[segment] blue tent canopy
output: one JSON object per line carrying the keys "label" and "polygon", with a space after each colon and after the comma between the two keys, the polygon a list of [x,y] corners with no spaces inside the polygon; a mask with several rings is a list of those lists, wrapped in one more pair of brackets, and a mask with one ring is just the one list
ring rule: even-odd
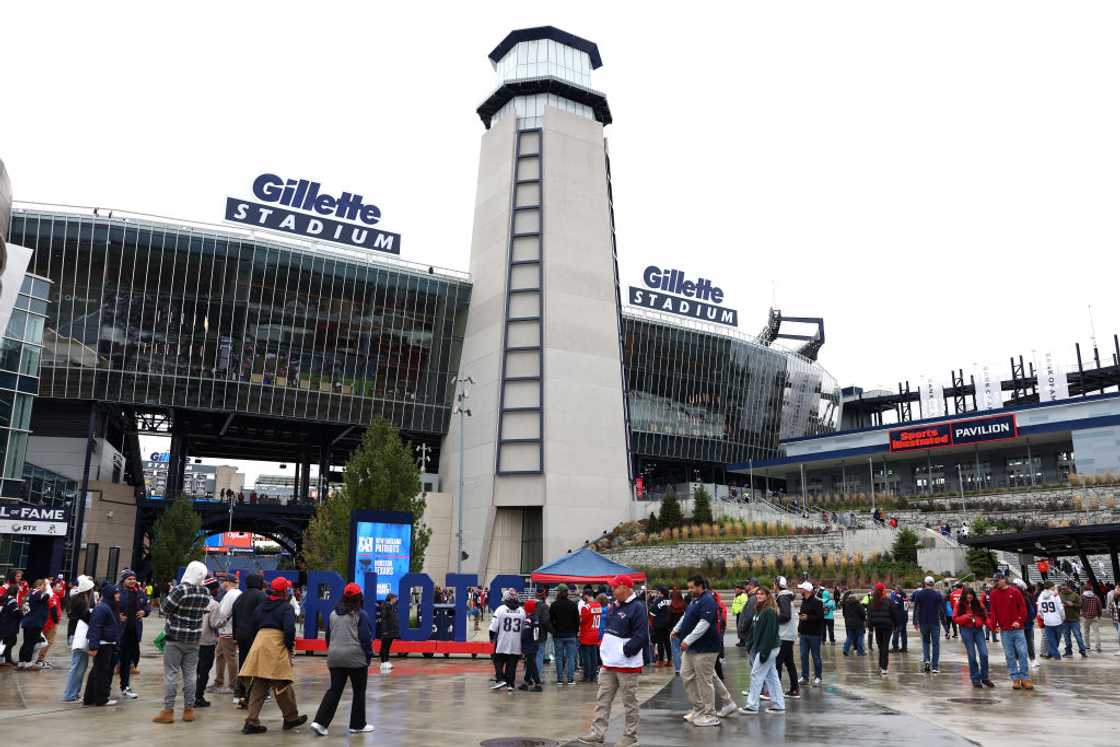
{"label": "blue tent canopy", "polygon": [[633,581],[643,582],[647,579],[643,572],[627,567],[601,555],[586,545],[579,550],[544,565],[532,572],[531,579],[534,583],[607,583],[617,575],[628,575]]}

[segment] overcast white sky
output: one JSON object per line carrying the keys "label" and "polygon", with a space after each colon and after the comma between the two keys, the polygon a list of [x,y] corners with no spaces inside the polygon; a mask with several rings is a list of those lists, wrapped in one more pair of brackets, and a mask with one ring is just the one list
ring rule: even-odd
{"label": "overcast white sky", "polygon": [[1120,2],[988,2],[608,3],[571,1],[561,4],[515,2],[459,3],[10,3],[0,13],[0,156],[7,162],[17,199],[114,207],[220,223],[225,195],[247,196],[252,178],[263,171],[320,180],[329,191],[357,190],[382,208],[384,228],[401,233],[404,258],[465,270],[468,260],[481,124],[474,110],[495,85],[487,53],[511,29],[550,23],[597,42],[604,61],[593,85],[607,94],[616,123],[608,127],[623,281],[637,284],[646,264],[678,267],[716,281],[750,333],[760,329],[773,296],[785,313],[826,317],[827,341],[820,360],[842,383],[889,387],[985,362],[1007,376],[1007,356],[1049,350],[1072,362],[1074,340],[1089,343],[1091,303],[1103,355],[1111,360],[1113,332],[1119,331],[1120,80]]}

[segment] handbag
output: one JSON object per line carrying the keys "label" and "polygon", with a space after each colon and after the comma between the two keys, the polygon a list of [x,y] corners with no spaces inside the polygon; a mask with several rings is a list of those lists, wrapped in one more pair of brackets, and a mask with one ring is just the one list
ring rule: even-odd
{"label": "handbag", "polygon": [[157,635],[153,641],[153,645],[163,654],[166,635],[166,631],[161,631]]}
{"label": "handbag", "polygon": [[76,625],[71,646],[71,650],[86,650],[88,646],[88,641],[87,639],[89,626],[85,621],[79,620]]}

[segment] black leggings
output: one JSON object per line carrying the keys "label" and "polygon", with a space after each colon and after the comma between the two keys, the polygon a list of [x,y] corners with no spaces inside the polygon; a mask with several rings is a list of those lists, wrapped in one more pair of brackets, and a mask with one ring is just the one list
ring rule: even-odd
{"label": "black leggings", "polygon": [[[204,700],[204,695],[209,679],[214,660],[216,645],[200,645],[198,651],[198,659],[197,663],[195,699],[196,703]],[[126,665],[122,654],[122,675],[125,670]]]}
{"label": "black leggings", "polygon": [[824,619],[825,630],[825,634],[822,638],[822,644],[826,638],[831,643],[835,643],[835,619]]}
{"label": "black leggings", "polygon": [[3,643],[5,647],[3,658],[6,663],[10,664],[14,663],[14,658],[16,650],[16,646],[18,639],[18,633],[9,636],[3,639]]}
{"label": "black leggings", "polygon": [[789,673],[790,685],[790,690],[795,691],[799,690],[798,676],[793,650],[794,641],[782,640],[778,660],[776,665],[780,682],[783,665]]}
{"label": "black leggings", "polygon": [[113,670],[113,663],[116,645],[101,642],[98,648],[88,675],[83,700],[84,705],[104,706],[110,698]]}
{"label": "black leggings", "polygon": [[384,637],[380,639],[380,651],[379,655],[381,663],[388,663],[390,656],[390,651],[394,639],[390,637]]}
{"label": "black leggings", "polygon": [[498,669],[498,681],[503,682],[510,688],[514,687],[515,683],[517,666],[520,656],[516,654],[501,654],[495,654],[496,665]]}
{"label": "black leggings", "polygon": [[877,626],[873,629],[879,650],[878,656],[880,670],[888,670],[889,652],[889,640],[892,632],[892,628],[884,626]]}
{"label": "black leggings", "polygon": [[38,627],[23,627],[23,641],[19,655],[19,661],[22,663],[31,663],[34,652],[34,646],[40,641],[42,629]]}
{"label": "black leggings", "polygon": [[317,710],[314,722],[326,727],[332,722],[347,681],[349,679],[353,693],[349,725],[351,730],[360,730],[366,726],[365,696],[369,672],[363,667],[355,668],[329,667],[331,681],[330,686]]}

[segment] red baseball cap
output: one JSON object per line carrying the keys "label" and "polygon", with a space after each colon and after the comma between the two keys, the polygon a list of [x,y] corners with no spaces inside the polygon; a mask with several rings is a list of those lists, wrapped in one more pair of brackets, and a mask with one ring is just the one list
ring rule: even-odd
{"label": "red baseball cap", "polygon": [[878,582],[874,587],[876,591],[885,591],[886,587],[884,583],[882,582]]}
{"label": "red baseball cap", "polygon": [[532,614],[535,612],[537,605],[536,599],[528,599],[524,604],[524,609],[528,614]]}
{"label": "red baseball cap", "polygon": [[282,593],[291,588],[291,582],[287,579],[283,577],[278,577],[273,579],[270,585],[271,590],[276,593]]}
{"label": "red baseball cap", "polygon": [[352,582],[347,584],[344,588],[343,592],[344,596],[357,596],[362,594],[362,588],[357,584]]}
{"label": "red baseball cap", "polygon": [[612,589],[619,586],[624,586],[628,588],[633,588],[633,581],[629,576],[620,574],[612,578],[610,582],[610,585]]}

